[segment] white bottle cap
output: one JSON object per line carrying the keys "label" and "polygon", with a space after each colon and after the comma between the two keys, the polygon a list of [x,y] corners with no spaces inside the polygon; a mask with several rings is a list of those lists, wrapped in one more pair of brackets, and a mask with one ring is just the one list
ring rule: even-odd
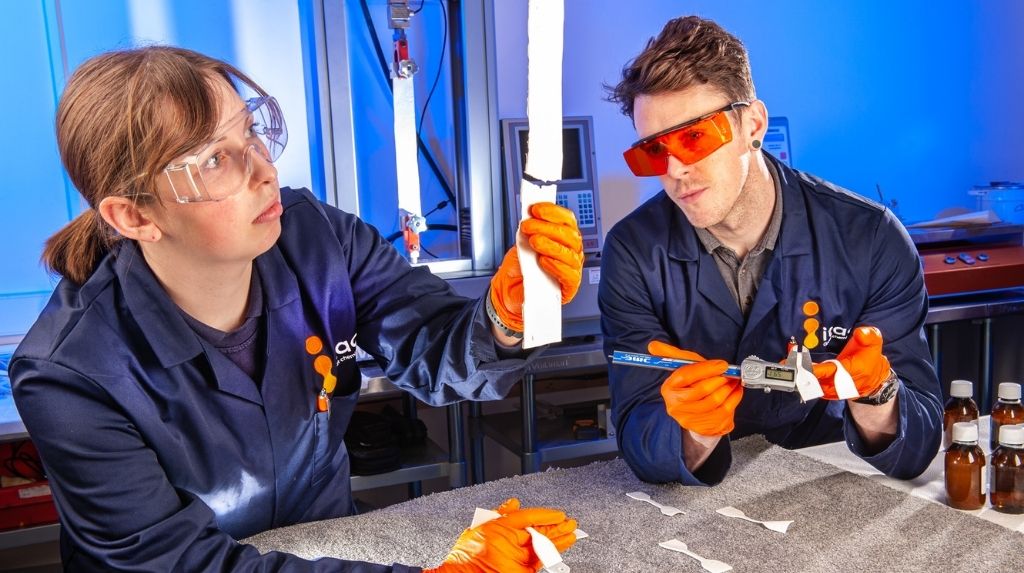
{"label": "white bottle cap", "polygon": [[958,422],[953,425],[952,435],[952,439],[954,442],[965,443],[977,443],[978,439],[978,425],[974,422]]}
{"label": "white bottle cap", "polygon": [[999,441],[1000,445],[1008,446],[1018,448],[1024,446],[1024,425],[1018,425],[1004,425],[999,428]]}
{"label": "white bottle cap", "polygon": [[1021,398],[1021,389],[1020,384],[1009,382],[1005,382],[998,385],[998,398],[1007,401],[1019,401]]}
{"label": "white bottle cap", "polygon": [[958,398],[971,398],[973,395],[973,384],[971,381],[963,380],[955,380],[951,382],[950,391],[950,396]]}

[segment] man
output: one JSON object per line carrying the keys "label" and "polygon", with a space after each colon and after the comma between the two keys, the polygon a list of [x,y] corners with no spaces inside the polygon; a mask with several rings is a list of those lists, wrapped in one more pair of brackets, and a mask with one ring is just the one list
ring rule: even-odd
{"label": "man", "polygon": [[[774,443],[793,448],[845,439],[851,451],[888,475],[906,479],[920,474],[936,454],[941,434],[939,388],[923,332],[928,302],[919,259],[903,227],[888,210],[818,178],[788,168],[761,149],[768,116],[765,104],[757,99],[743,43],[713,22],[693,16],[672,20],[623,71],[621,82],[608,91],[634,123],[639,139],[624,155],[637,176],[659,176],[665,189],[622,220],[608,234],[603,255],[599,300],[606,351],[622,350],[698,360],[671,373],[618,365],[610,366],[610,383],[621,452],[635,473],[645,481],[711,485],[723,480],[731,461],[729,439],[760,432]],[[811,349],[815,373],[826,395],[803,404],[795,392],[745,392],[737,379],[723,377],[727,361],[734,364],[751,355],[777,361],[785,357],[791,336]],[[827,359],[837,359],[853,379],[860,398],[839,401],[835,387],[836,364]]]}

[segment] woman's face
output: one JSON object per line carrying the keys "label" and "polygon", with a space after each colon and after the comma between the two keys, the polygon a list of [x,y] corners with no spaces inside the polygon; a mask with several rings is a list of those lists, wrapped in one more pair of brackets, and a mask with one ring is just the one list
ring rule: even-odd
{"label": "woman's face", "polygon": [[[282,211],[277,169],[258,153],[250,152],[251,176],[241,178],[241,188],[211,190],[226,198],[222,200],[178,203],[166,177],[157,178],[157,191],[161,203],[146,208],[146,214],[155,222],[162,234],[157,246],[173,257],[202,263],[219,264],[250,261],[270,249],[280,236],[281,230],[280,218]],[[219,112],[218,135],[211,148],[222,147],[227,154],[241,154],[248,144],[250,121],[234,121],[245,105],[241,98],[225,81],[217,79],[216,94]],[[176,163],[195,153],[197,149],[175,159]]]}

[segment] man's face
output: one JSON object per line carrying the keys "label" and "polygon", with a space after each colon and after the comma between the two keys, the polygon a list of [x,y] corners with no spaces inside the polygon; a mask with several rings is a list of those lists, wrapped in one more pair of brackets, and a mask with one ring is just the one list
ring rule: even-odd
{"label": "man's face", "polygon": [[[666,192],[696,228],[708,228],[722,223],[734,210],[746,184],[750,158],[748,140],[739,113],[746,113],[746,108],[738,108],[738,111],[726,113],[733,132],[733,139],[706,157],[690,165],[685,165],[678,158],[669,156],[668,173],[659,176]],[[731,103],[728,97],[712,87],[701,85],[679,91],[639,96],[634,100],[634,124],[639,139],[646,137],[711,112]]]}

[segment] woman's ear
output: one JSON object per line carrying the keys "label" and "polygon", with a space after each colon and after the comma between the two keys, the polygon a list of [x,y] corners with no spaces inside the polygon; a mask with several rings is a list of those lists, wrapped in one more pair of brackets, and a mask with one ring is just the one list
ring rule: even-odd
{"label": "woman's ear", "polygon": [[110,196],[103,199],[98,206],[97,211],[106,223],[115,229],[122,237],[143,242],[155,242],[161,239],[162,233],[153,220],[139,209],[136,200],[128,197],[118,196]]}

